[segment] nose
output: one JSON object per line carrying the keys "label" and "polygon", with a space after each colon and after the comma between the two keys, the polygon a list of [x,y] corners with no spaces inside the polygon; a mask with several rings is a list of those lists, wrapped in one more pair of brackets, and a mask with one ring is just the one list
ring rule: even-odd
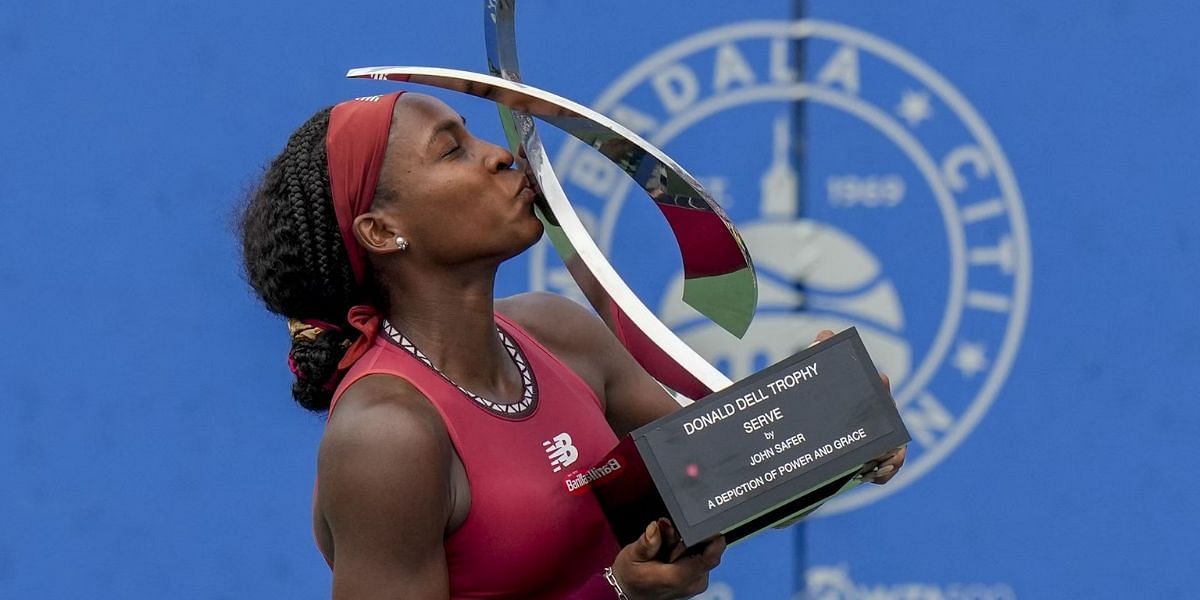
{"label": "nose", "polygon": [[504,148],[495,144],[487,143],[488,148],[485,153],[488,167],[494,172],[510,169],[516,161],[511,152]]}

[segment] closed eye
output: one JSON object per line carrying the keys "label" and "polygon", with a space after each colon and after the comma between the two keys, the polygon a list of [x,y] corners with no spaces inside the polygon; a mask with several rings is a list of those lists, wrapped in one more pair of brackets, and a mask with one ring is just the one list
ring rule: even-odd
{"label": "closed eye", "polygon": [[466,119],[459,115],[457,119],[445,119],[437,123],[433,128],[427,142],[427,152],[432,153],[433,149],[437,147],[439,141],[449,138],[451,145],[441,152],[440,158],[446,158],[450,157],[463,148],[459,140],[461,135],[465,135],[465,127]]}

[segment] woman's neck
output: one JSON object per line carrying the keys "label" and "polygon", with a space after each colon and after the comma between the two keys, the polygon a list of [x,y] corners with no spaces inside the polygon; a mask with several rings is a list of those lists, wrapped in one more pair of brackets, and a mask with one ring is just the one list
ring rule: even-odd
{"label": "woman's neck", "polygon": [[405,285],[397,285],[391,292],[387,317],[394,326],[430,359],[434,366],[458,385],[498,402],[515,401],[521,397],[520,375],[497,335],[494,314],[494,292],[495,272],[494,268],[481,276],[477,273],[470,277],[457,276],[447,270],[424,274]]}

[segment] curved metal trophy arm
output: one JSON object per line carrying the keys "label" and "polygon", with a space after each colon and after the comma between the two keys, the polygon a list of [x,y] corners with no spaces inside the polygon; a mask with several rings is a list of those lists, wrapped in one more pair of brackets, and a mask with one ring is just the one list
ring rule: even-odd
{"label": "curved metal trophy arm", "polygon": [[[592,127],[603,126],[596,119],[608,120],[604,116],[537,88],[487,75],[458,70],[423,67],[375,67],[350,70],[348,77],[408,82],[434,86],[486,98],[513,109],[512,122],[521,144],[530,171],[537,181],[552,221],[570,243],[573,254],[566,260],[575,266],[572,272],[585,290],[591,290],[590,298],[610,325],[619,324],[614,328],[635,357],[657,378],[669,387],[689,397],[696,398],[728,386],[731,381],[683,342],[640,301],[603,255],[571,206],[553,170],[530,116],[557,115],[563,123],[586,122]],[[647,354],[647,344],[658,350]],[[605,306],[604,295],[612,301]],[[589,283],[588,272],[595,283]],[[662,366],[654,363],[670,361]]]}
{"label": "curved metal trophy arm", "polygon": [[[580,257],[570,236],[562,229],[553,215],[539,210],[549,238],[577,285],[593,307],[635,359],[659,382],[687,397],[700,398],[728,384],[726,380],[711,379],[707,384],[701,380],[700,374],[706,371],[707,363],[693,353],[673,356],[668,348],[685,344],[680,340],[658,341],[628,315],[631,309],[637,314],[644,306],[636,296],[624,297],[603,285]],[[521,81],[515,37],[515,0],[485,0],[484,26],[489,72],[510,81]],[[498,103],[497,107],[510,147],[514,153],[523,156],[528,153],[514,124],[514,110]],[[695,283],[685,278],[684,300],[690,303],[698,297],[703,298],[703,290],[697,291]],[[679,243],[684,265],[697,263],[689,247]],[[747,317],[744,323],[738,322],[726,324],[739,338],[750,321]],[[750,290],[729,289],[730,293],[742,293],[756,299],[756,290],[751,269]],[[697,309],[704,313],[707,302],[695,301]],[[582,140],[596,148],[594,140]],[[730,234],[736,238],[738,233],[730,227]],[[546,155],[544,148],[539,148],[541,154]],[[670,211],[663,214],[670,219]]]}
{"label": "curved metal trophy arm", "polygon": [[[732,334],[741,337],[748,327],[757,305],[757,286],[750,257],[732,221],[691,175],[661,151],[622,126],[608,119],[579,119],[576,115],[542,114],[500,104],[499,109],[510,144],[516,153],[519,134],[511,125],[514,112],[527,112],[562,129],[608,158],[634,180],[656,204],[672,229],[681,254],[685,279],[683,300]],[[515,0],[484,0],[484,28],[490,73],[509,81],[521,82],[515,35]],[[565,261],[571,254],[557,244]],[[588,117],[595,111],[585,110]]]}
{"label": "curved metal trophy arm", "polygon": [[[569,235],[561,227],[550,211],[539,209],[538,213],[544,223],[548,237],[578,286],[593,307],[635,359],[656,379],[684,396],[699,398],[717,389],[713,384],[726,384],[715,379],[706,385],[697,375],[704,372],[704,365],[695,362],[696,356],[673,357],[666,348],[674,346],[675,342],[660,343],[646,333],[645,329],[628,317],[628,310],[622,310],[622,306],[643,305],[638,298],[614,295],[615,290],[606,289],[593,272],[581,259]],[[485,0],[484,26],[489,72],[510,81],[521,81],[515,38],[515,0]],[[528,153],[515,124],[514,110],[501,104],[496,105],[512,153],[524,157]],[[545,149],[539,147],[538,151],[545,156]],[[686,263],[690,257],[682,251]]]}
{"label": "curved metal trophy arm", "polygon": [[404,81],[450,89],[495,101],[513,151],[525,157],[546,201],[539,208],[550,237],[585,295],[638,361],[658,380],[686,396],[697,398],[729,385],[730,381],[671,332],[632,292],[599,250],[566,198],[536,131],[531,115],[550,122],[601,152],[626,172],[651,197],[673,229],[683,259],[685,280],[683,300],[735,335],[744,334],[757,304],[757,287],[749,256],[730,219],[686,171],[666,155],[628,129],[598,113],[554,94],[519,83],[510,0],[491,1],[485,15],[490,67],[505,78],[448,69],[417,67],[384,67],[353,69],[347,76]]}

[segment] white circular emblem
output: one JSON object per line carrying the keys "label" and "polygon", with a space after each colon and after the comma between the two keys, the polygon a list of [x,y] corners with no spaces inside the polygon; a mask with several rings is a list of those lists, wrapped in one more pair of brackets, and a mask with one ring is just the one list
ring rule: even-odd
{"label": "white circular emblem", "polygon": [[[889,374],[895,398],[913,439],[906,468],[887,486],[863,486],[828,503],[819,514],[833,514],[861,506],[915,482],[955,448],[982,419],[1008,373],[1022,335],[1030,295],[1031,257],[1024,209],[1009,165],[988,127],[957,90],[931,68],[899,47],[865,32],[837,24],[809,20],[742,22],[692,35],[648,57],[611,84],[593,106],[665,150],[701,180],[738,223],[759,273],[760,301],[754,322],[742,341],[732,337],[681,303],[682,277],[670,235],[652,205],[622,172],[598,154],[571,139],[554,165],[573,204],[616,269],[670,328],[732,378],[742,378],[804,347],[818,330],[857,326],[880,371]],[[581,297],[565,269],[543,241],[530,254],[531,287]],[[801,40],[809,71],[801,77],[794,63]]]}

